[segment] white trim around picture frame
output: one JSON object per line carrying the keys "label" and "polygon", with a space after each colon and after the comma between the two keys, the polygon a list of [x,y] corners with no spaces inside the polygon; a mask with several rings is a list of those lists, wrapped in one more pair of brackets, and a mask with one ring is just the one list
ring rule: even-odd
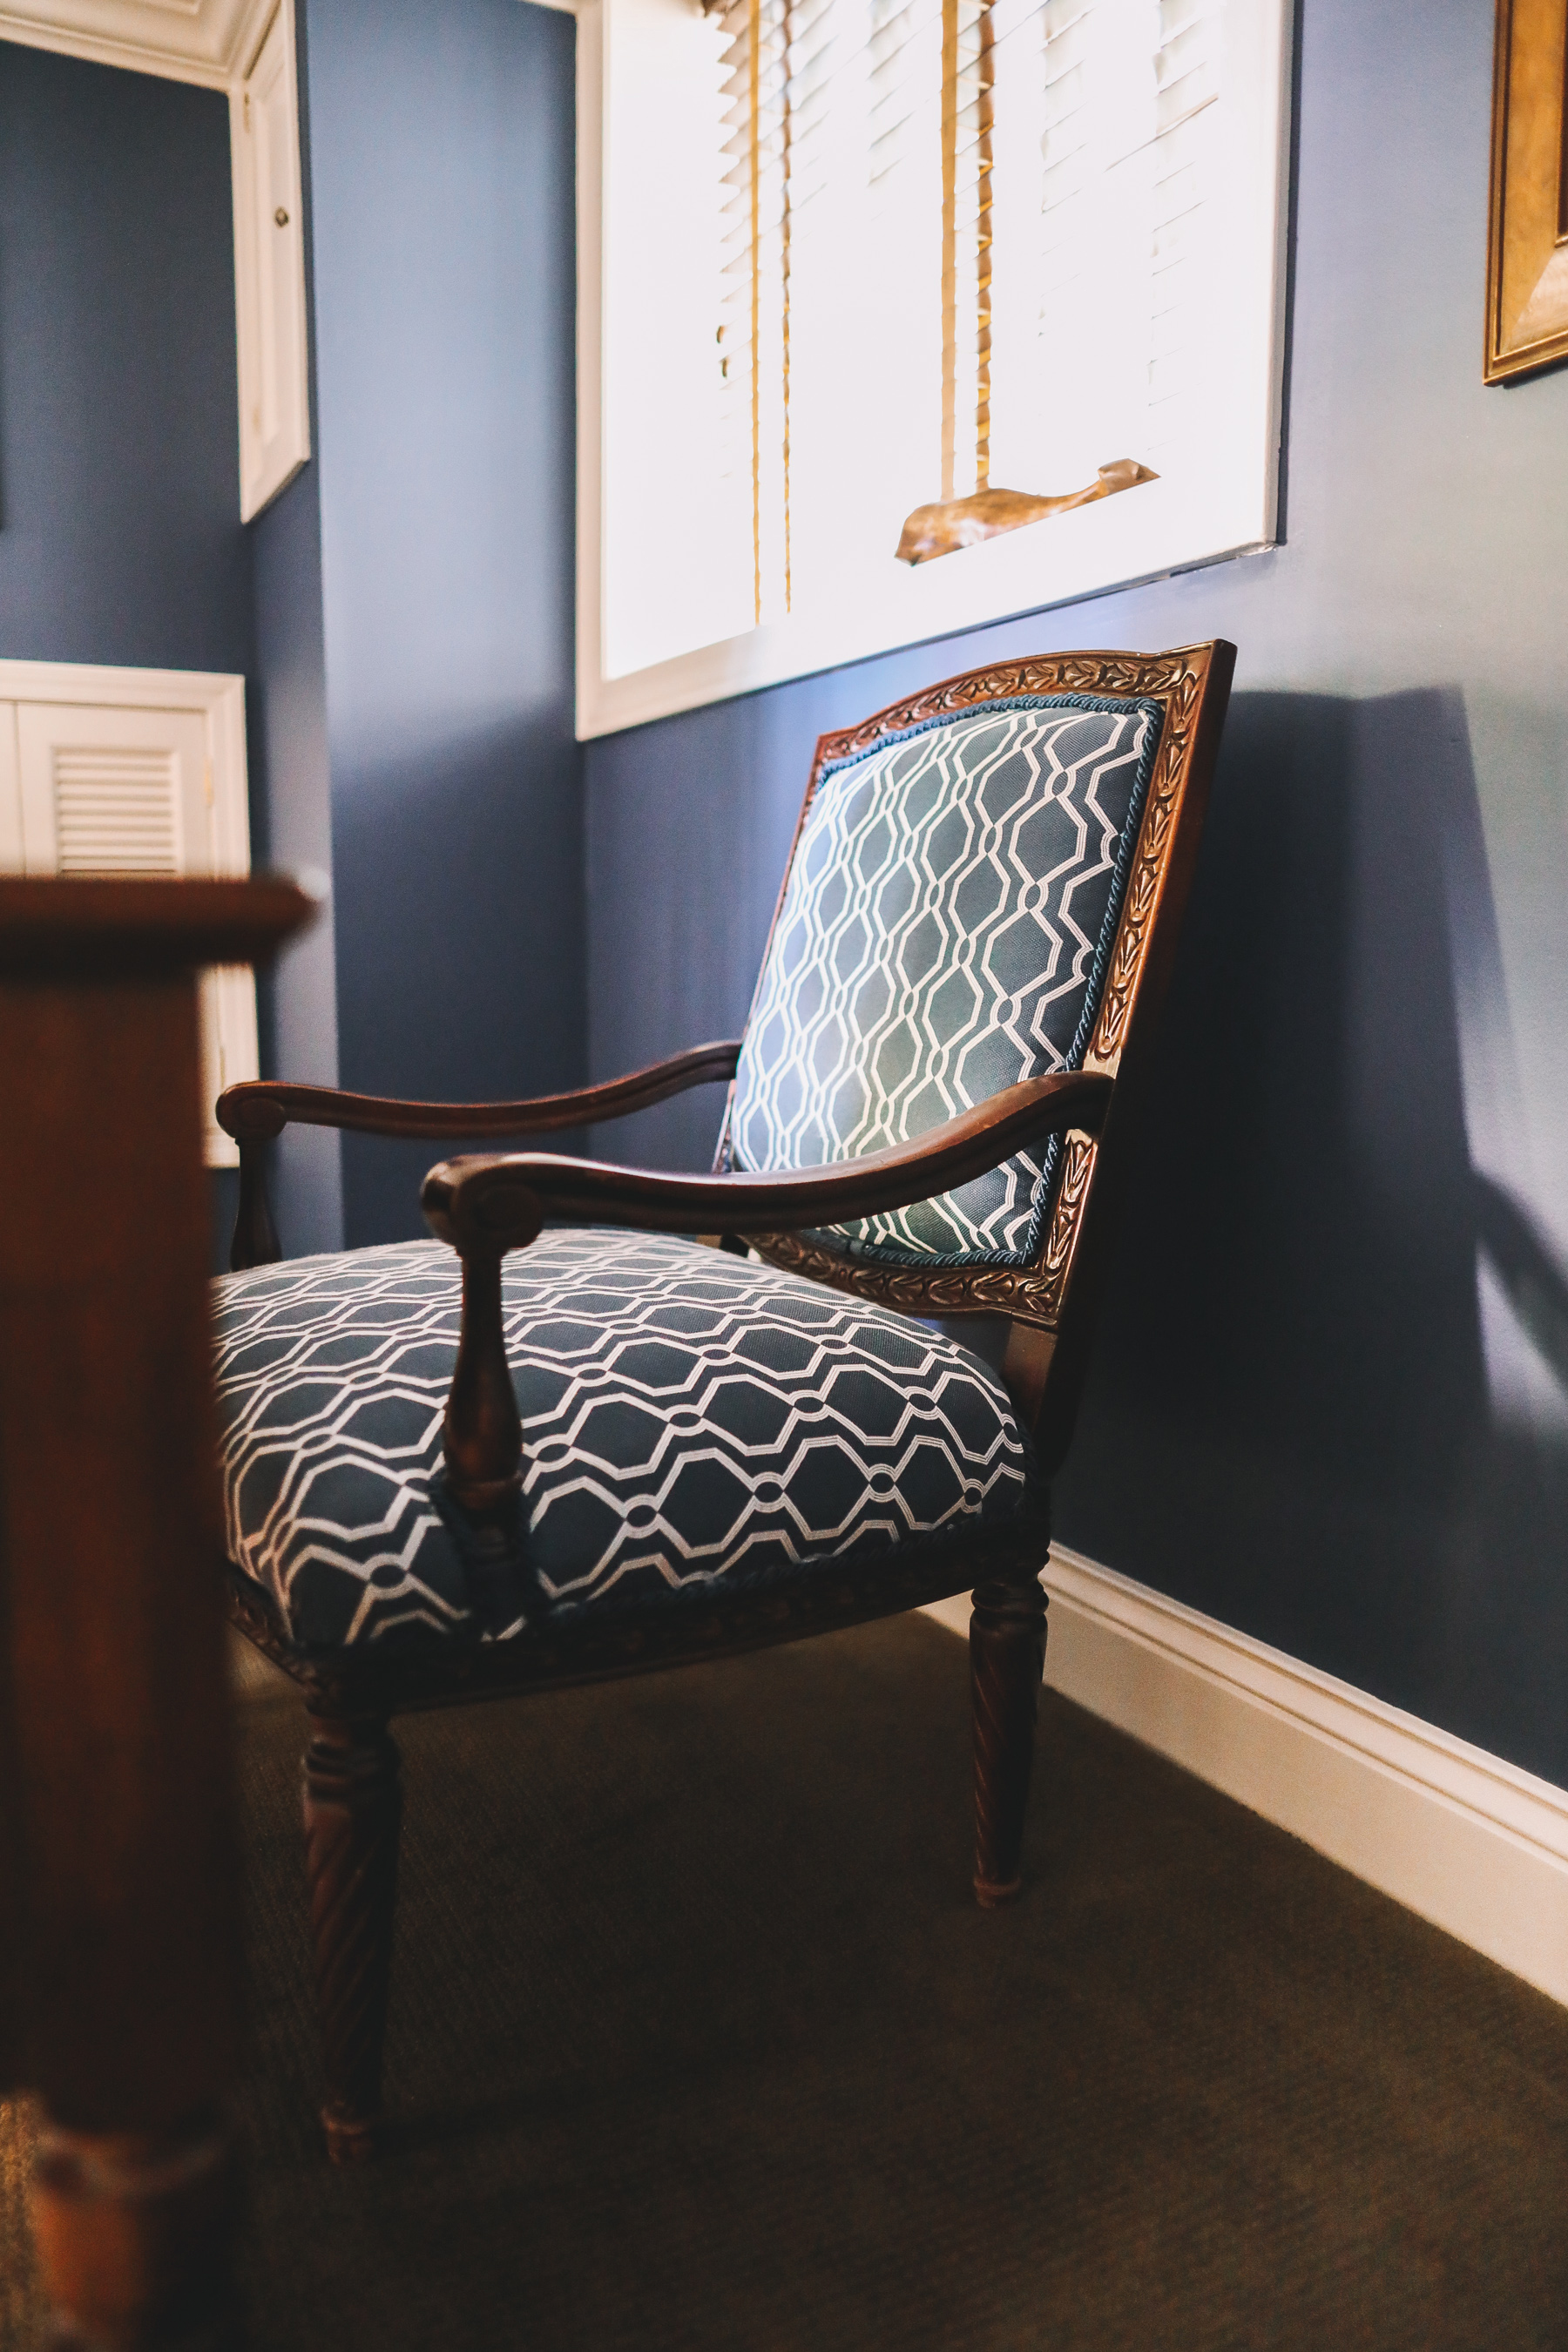
{"label": "white trim around picture frame", "polygon": [[[690,40],[691,0],[580,0],[577,12],[577,735],[582,740],[816,672],[1272,546],[1276,538],[1282,409],[1293,0],[1230,0],[1255,110],[1237,134],[1253,201],[1240,209],[1258,227],[1233,231],[1246,286],[1236,297],[1248,321],[1237,344],[1247,392],[1235,394],[1237,429],[1216,436],[1200,473],[1186,480],[1160,479],[923,563],[848,567],[836,608],[799,614],[614,676],[606,667],[611,550],[606,484],[628,478],[620,421],[643,405],[659,359],[645,343],[656,325],[679,226],[666,215],[681,176],[660,170],[660,89],[683,87],[680,74],[650,75],[665,19],[671,41]],[[672,532],[684,523],[678,480],[660,477]],[[611,367],[612,350],[640,349],[640,367]],[[636,310],[634,333],[616,305]]]}

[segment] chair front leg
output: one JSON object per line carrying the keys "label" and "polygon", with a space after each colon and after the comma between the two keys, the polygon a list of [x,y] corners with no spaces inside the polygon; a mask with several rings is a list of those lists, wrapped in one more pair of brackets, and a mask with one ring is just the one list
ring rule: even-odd
{"label": "chair front leg", "polygon": [[1037,1573],[990,1580],[973,1592],[970,1633],[976,1832],[974,1892],[981,1907],[996,1908],[1014,1899],[1020,1886],[1020,1861],[1032,1769],[1036,1725],[1046,1644],[1046,1598]]}
{"label": "chair front leg", "polygon": [[400,1755],[384,1717],[337,1717],[313,1710],[303,1769],[304,1818],[310,1917],[326,2092],[322,2118],[329,2155],[337,2165],[360,2161],[374,2153],[382,2117],[382,2063],[391,1969],[401,1814]]}

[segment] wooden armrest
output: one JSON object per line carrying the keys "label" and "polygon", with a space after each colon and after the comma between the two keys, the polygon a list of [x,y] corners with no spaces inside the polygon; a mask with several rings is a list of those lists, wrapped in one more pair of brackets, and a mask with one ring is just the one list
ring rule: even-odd
{"label": "wooden armrest", "polygon": [[452,1491],[465,1508],[480,1515],[509,1511],[521,1481],[521,1427],[506,1354],[501,1295],[502,1256],[533,1241],[548,1214],[678,1233],[745,1233],[798,1229],[877,1213],[946,1192],[991,1170],[1023,1147],[1071,1126],[1098,1131],[1113,1091],[1108,1076],[1062,1072],[1014,1086],[911,1143],[804,1174],[745,1171],[707,1178],[661,1173],[542,1153],[466,1156],[437,1166],[426,1179],[421,1202],[432,1231],[456,1247],[462,1260],[462,1318],[458,1353],[444,1421],[446,1470]]}
{"label": "wooden armrest", "polygon": [[1026,1145],[1073,1125],[1097,1132],[1112,1091],[1112,1080],[1100,1074],[1068,1072],[1021,1082],[907,1144],[803,1173],[749,1172],[703,1177],[657,1172],[563,1156],[529,1153],[464,1156],[436,1167],[426,1179],[421,1202],[431,1229],[459,1250],[504,1251],[528,1244],[547,1215],[679,1233],[793,1231],[863,1216],[935,1196],[984,1174]]}
{"label": "wooden armrest", "polygon": [[741,1048],[738,1040],[703,1045],[618,1079],[563,1093],[510,1102],[474,1104],[420,1102],[377,1097],[310,1085],[267,1080],[242,1083],[226,1090],[216,1106],[218,1123],[238,1141],[260,1141],[274,1138],[290,1122],[383,1135],[429,1139],[528,1136],[628,1115],[696,1086],[732,1077]]}

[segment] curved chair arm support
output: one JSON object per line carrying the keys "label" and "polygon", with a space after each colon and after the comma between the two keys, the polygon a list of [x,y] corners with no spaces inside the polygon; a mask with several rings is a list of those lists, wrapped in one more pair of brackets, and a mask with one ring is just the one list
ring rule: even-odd
{"label": "curved chair arm support", "polygon": [[590,1087],[516,1101],[471,1104],[408,1101],[362,1095],[317,1086],[273,1080],[247,1081],[229,1088],[217,1100],[218,1124],[238,1141],[274,1139],[288,1124],[306,1124],[386,1136],[429,1139],[521,1137],[625,1116],[701,1084],[731,1077],[742,1048],[738,1040],[702,1045],[629,1075]]}
{"label": "curved chair arm support", "polygon": [[626,1116],[697,1086],[731,1078],[740,1054],[739,1040],[705,1044],[620,1078],[559,1094],[515,1101],[474,1104],[402,1101],[277,1080],[248,1081],[226,1089],[216,1105],[218,1123],[240,1146],[240,1202],[230,1260],[234,1271],[276,1261],[280,1253],[266,1195],[261,1147],[292,1123],[393,1137],[441,1140],[491,1137],[499,1139],[530,1136]]}
{"label": "curved chair arm support", "polygon": [[746,1171],[706,1177],[668,1174],[548,1154],[472,1155],[440,1164],[426,1177],[421,1198],[427,1223],[463,1260],[463,1313],[458,1360],[445,1422],[446,1463],[451,1490],[467,1507],[481,1514],[500,1508],[521,1483],[521,1432],[510,1397],[500,1304],[502,1258],[534,1240],[547,1215],[683,1234],[788,1231],[867,1215],[945,1192],[988,1171],[1026,1146],[1070,1126],[1098,1132],[1111,1097],[1113,1080],[1099,1074],[1073,1072],[1022,1082],[908,1144],[804,1174]]}
{"label": "curved chair arm support", "polygon": [[426,1177],[420,1200],[430,1228],[458,1249],[503,1253],[533,1239],[542,1215],[684,1234],[790,1231],[865,1216],[945,1192],[988,1171],[1029,1144],[1074,1126],[1099,1131],[1114,1081],[1098,1073],[1068,1072],[1021,1082],[910,1142],[803,1173],[740,1171],[709,1176],[670,1174],[558,1155],[526,1153],[466,1156],[440,1164]]}

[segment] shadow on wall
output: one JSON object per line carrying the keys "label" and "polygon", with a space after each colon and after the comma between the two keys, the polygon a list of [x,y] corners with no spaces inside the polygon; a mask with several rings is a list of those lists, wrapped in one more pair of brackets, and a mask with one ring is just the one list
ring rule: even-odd
{"label": "shadow on wall", "polygon": [[[804,680],[782,694],[748,695],[595,742],[588,771],[586,864],[592,944],[590,1070],[596,1079],[611,1078],[699,1043],[738,1036],[743,1028],[805,783],[810,743],[831,716],[810,706],[830,681]],[[710,1085],[594,1131],[593,1148],[600,1156],[639,1165],[706,1171],[711,1165],[725,1100],[722,1087]]]}
{"label": "shadow on wall", "polygon": [[1455,939],[1466,922],[1496,938],[1491,908],[1454,895],[1489,892],[1475,783],[1458,697],[1433,688],[1362,702],[1293,694],[1239,694],[1232,710],[1139,1164],[1078,1439],[1058,1492],[1063,1541],[1554,1779],[1568,1780],[1568,1732],[1557,1662],[1568,1645],[1568,1447],[1551,1431],[1500,1424],[1490,1408],[1478,1302],[1478,1249],[1484,1250],[1531,1344],[1568,1390],[1568,1282],[1526,1213],[1497,1181],[1471,1169],[1455,971],[1476,982],[1474,941]]}
{"label": "shadow on wall", "polygon": [[[334,1086],[338,1078],[336,986],[331,878],[333,864],[321,570],[320,480],[310,464],[249,527],[256,596],[257,666],[247,709],[252,757],[252,838],[254,861],[298,875],[321,894],[320,912],[310,928],[258,982],[260,1068],[297,1081]],[[290,1254],[333,1250],[342,1244],[342,1186],[339,1139],[331,1130],[289,1128],[272,1153],[271,1192]]]}
{"label": "shadow on wall", "polygon": [[1495,1180],[1478,1171],[1472,1178],[1476,1228],[1479,1244],[1514,1314],[1521,1330],[1527,1335],[1564,1395],[1568,1398],[1568,1281],[1551,1247],[1520,1203]]}
{"label": "shadow on wall", "polygon": [[[341,1085],[360,1091],[414,1098],[478,1101],[538,1096],[583,1083],[584,981],[579,751],[555,713],[532,722],[525,719],[335,776],[332,812],[339,883],[334,904]],[[348,1136],[343,1139],[344,1223],[350,1246],[426,1235],[417,1201],[423,1175],[448,1147]]]}

